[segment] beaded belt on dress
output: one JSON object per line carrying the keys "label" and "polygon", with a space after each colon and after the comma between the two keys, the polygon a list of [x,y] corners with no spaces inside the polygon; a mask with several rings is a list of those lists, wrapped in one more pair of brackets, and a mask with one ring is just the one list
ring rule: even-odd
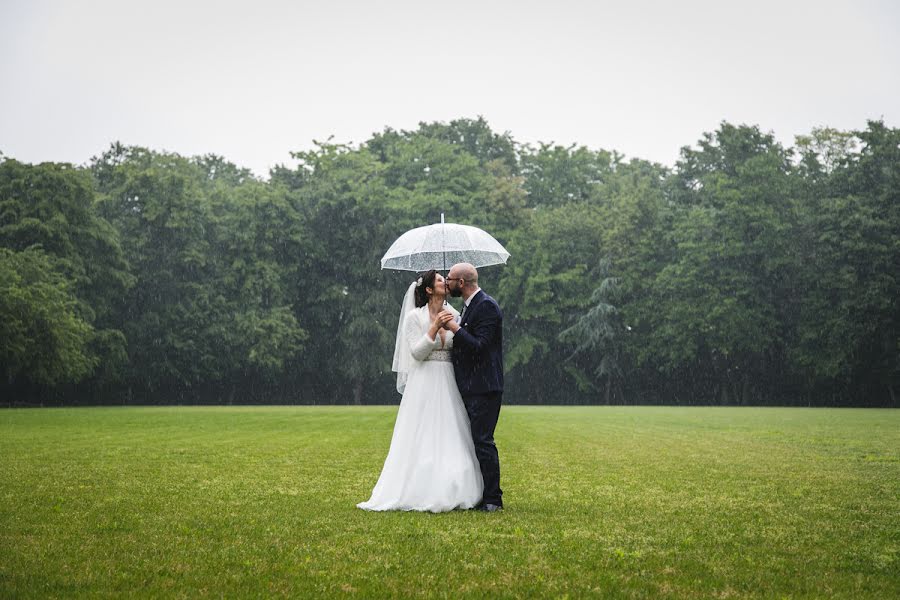
{"label": "beaded belt on dress", "polygon": [[434,361],[451,362],[451,357],[450,350],[432,350],[431,353],[423,360],[430,361]]}

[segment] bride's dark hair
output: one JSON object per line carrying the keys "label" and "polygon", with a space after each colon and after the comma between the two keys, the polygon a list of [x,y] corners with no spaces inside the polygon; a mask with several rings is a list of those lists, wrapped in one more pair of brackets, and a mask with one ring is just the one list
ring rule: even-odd
{"label": "bride's dark hair", "polygon": [[[429,270],[421,275],[417,280],[417,284],[414,293],[415,306],[420,307],[425,306],[428,302],[428,295],[426,292],[426,288],[434,288],[437,271],[433,270]],[[418,284],[419,280],[422,284]]]}

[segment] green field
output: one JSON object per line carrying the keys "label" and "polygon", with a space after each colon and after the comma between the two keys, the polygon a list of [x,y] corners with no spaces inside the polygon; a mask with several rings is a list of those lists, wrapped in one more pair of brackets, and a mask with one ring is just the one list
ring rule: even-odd
{"label": "green field", "polygon": [[502,513],[365,513],[353,505],[368,498],[388,448],[396,407],[174,407],[1,410],[0,424],[0,598],[65,598],[89,596],[242,597],[280,596],[611,597],[732,598],[886,598],[900,595],[900,411],[853,409],[598,407],[504,407],[497,432],[507,509]]}

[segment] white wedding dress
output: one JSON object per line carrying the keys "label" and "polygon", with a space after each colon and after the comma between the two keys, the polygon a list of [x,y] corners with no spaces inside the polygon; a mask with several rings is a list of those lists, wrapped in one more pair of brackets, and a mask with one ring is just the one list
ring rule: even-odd
{"label": "white wedding dress", "polygon": [[444,512],[458,508],[469,509],[481,501],[483,482],[471,435],[469,419],[455,380],[450,355],[454,334],[446,330],[443,348],[440,334],[433,341],[426,335],[430,324],[427,306],[408,311],[404,319],[405,339],[411,357],[389,451],[380,476],[368,501],[357,504],[359,508],[375,511],[390,510]]}

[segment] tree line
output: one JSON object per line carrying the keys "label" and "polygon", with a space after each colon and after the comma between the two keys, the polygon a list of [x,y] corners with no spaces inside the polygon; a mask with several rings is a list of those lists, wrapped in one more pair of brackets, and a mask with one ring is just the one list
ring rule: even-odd
{"label": "tree line", "polygon": [[277,165],[265,180],[217,155],[190,157],[117,143],[82,167],[58,163],[28,164],[0,155],[0,391],[8,404],[343,403],[397,403],[390,366],[401,297],[413,274],[379,270],[380,255],[405,230],[440,220],[477,225],[492,233],[513,254],[507,265],[481,269],[481,283],[505,309],[506,403],[553,404],[664,404],[897,406],[900,355],[900,131],[873,120],[860,132],[818,128],[785,147],[758,127],[725,123],[682,150],[674,168],[578,145],[522,144],[479,118],[422,124],[413,131],[386,129],[360,144],[316,143],[313,150],[292,154],[294,166]]}

